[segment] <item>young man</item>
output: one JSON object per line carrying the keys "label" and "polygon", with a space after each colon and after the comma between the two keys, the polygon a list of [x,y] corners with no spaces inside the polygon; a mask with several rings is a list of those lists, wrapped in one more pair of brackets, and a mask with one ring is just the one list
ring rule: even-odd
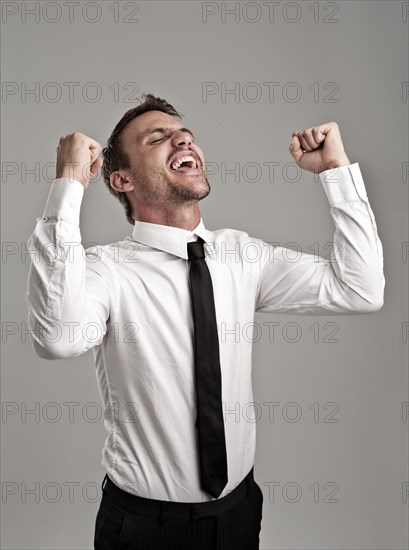
{"label": "young man", "polygon": [[[319,173],[335,222],[334,248],[337,261],[332,263],[305,253],[294,262],[283,247],[272,246],[239,230],[206,230],[198,204],[210,192],[204,156],[191,131],[181,125],[179,114],[170,104],[149,94],[139,106],[127,112],[116,126],[103,152],[103,175],[108,188],[122,203],[133,233],[117,243],[82,250],[78,218],[83,194],[91,178],[102,166],[100,143],[78,132],[61,138],[57,151],[57,174],[51,188],[43,218],[39,218],[28,245],[41,253],[41,261],[32,263],[28,284],[29,321],[36,353],[46,359],[73,357],[93,349],[107,432],[102,463],[107,472],[95,532],[95,549],[104,549],[258,550],[263,496],[253,476],[255,445],[255,422],[238,422],[222,412],[253,401],[251,382],[251,343],[230,333],[253,321],[254,312],[345,313],[378,311],[382,306],[384,285],[382,247],[358,164],[351,165],[343,146],[338,126],[334,121],[294,133],[289,151],[300,168]],[[217,335],[224,326],[225,338]]]}

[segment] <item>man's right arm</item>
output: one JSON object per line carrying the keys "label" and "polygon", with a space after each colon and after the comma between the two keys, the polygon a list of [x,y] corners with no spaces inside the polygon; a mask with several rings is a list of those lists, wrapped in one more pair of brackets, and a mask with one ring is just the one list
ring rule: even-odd
{"label": "man's right arm", "polygon": [[[88,184],[90,176],[95,174],[101,163],[97,156],[100,148],[90,146],[94,141],[81,134],[75,134],[63,139],[72,141],[72,136],[77,136],[74,140],[76,158],[80,160],[78,164],[71,159],[71,169],[74,164],[78,167],[67,177],[67,162],[63,162],[67,157],[67,143],[60,145],[57,160],[57,178],[52,184],[42,219],[38,218],[34,231],[28,240],[31,259],[28,281],[27,297],[28,307],[28,322],[35,351],[42,358],[53,359],[70,357],[80,355],[101,342],[106,330],[112,299],[112,273],[100,255],[101,249],[94,247],[85,251],[82,245],[79,224],[80,209],[84,191]],[[84,161],[87,157],[87,150],[90,170],[84,169]],[[81,135],[82,145],[77,143]],[[81,174],[77,171],[81,165]]]}

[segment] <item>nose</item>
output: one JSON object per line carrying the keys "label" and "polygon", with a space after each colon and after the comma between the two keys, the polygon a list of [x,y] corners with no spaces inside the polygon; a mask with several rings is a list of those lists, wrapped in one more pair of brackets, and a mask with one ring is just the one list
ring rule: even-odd
{"label": "nose", "polygon": [[184,131],[176,130],[173,134],[171,140],[172,145],[177,147],[178,146],[186,145],[189,146],[193,142],[192,137],[190,133]]}

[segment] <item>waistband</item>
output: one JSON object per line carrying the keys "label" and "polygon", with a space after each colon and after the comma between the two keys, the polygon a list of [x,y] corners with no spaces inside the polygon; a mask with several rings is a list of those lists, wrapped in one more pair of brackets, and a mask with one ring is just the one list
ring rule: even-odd
{"label": "waistband", "polygon": [[211,501],[191,503],[164,501],[146,498],[137,496],[123,490],[113,483],[107,474],[106,474],[102,483],[102,489],[107,498],[125,511],[153,517],[159,516],[160,521],[166,515],[166,517],[184,519],[197,519],[206,517],[217,516],[229,510],[244,498],[250,494],[254,480],[253,472],[254,468],[253,466],[250,471],[238,486],[225,496]]}

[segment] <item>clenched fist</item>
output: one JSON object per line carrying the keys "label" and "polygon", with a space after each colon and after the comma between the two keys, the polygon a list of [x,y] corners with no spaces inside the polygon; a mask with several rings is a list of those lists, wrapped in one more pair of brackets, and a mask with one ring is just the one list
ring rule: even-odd
{"label": "clenched fist", "polygon": [[79,181],[86,189],[89,184],[90,178],[96,175],[103,162],[99,155],[102,149],[101,145],[96,141],[78,131],[60,138],[59,144],[57,149],[56,178],[67,178]]}
{"label": "clenched fist", "polygon": [[337,122],[329,122],[317,126],[293,133],[293,138],[289,149],[295,161],[301,168],[315,173],[319,173],[332,168],[349,165],[350,162],[345,152]]}

